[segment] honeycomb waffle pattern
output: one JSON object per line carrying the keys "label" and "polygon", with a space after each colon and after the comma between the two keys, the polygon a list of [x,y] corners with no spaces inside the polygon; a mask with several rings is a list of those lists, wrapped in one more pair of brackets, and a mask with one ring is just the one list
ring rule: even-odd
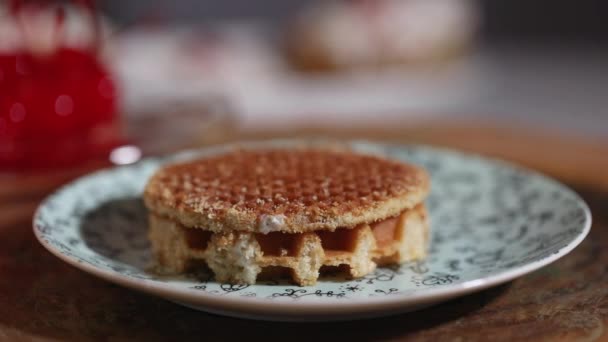
{"label": "honeycomb waffle pattern", "polygon": [[294,283],[304,286],[315,284],[319,276],[327,270],[338,269],[346,270],[351,277],[361,277],[373,271],[377,265],[393,264],[423,258],[426,254],[426,248],[428,241],[428,226],[426,209],[422,204],[415,208],[404,212],[394,222],[390,240],[379,241],[375,229],[378,225],[361,225],[352,229],[340,229],[333,231],[297,233],[293,234],[276,232],[267,234],[241,232],[215,233],[194,228],[187,228],[169,219],[151,215],[149,234],[155,256],[161,271],[168,273],[183,273],[192,270],[202,263],[207,265],[213,272],[217,281],[233,283],[255,283],[257,279],[281,276],[288,276]]}
{"label": "honeycomb waffle pattern", "polygon": [[342,227],[351,228],[364,223],[377,221],[394,216],[422,202],[428,193],[429,181],[426,172],[412,165],[368,155],[362,155],[347,151],[309,149],[271,150],[237,150],[224,154],[184,163],[167,166],[160,170],[151,178],[144,192],[145,204],[156,214],[173,219],[188,227],[203,227],[214,232],[241,231],[268,233],[274,231],[297,233],[318,230],[332,230]]}

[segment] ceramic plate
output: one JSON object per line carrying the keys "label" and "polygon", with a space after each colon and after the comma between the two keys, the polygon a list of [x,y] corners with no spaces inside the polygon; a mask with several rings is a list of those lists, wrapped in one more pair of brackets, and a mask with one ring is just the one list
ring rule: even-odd
{"label": "ceramic plate", "polygon": [[[77,180],[54,193],[41,204],[34,218],[34,230],[39,241],[56,256],[78,268],[112,282],[159,296],[184,305],[209,312],[248,318],[280,320],[333,320],[371,317],[412,310],[503,283],[542,267],[565,255],[581,242],[589,231],[591,219],[588,207],[572,190],[542,175],[498,161],[452,151],[420,146],[384,145],[361,142],[350,142],[354,149],[368,153],[376,153],[418,164],[431,172],[432,191],[427,203],[430,212],[432,236],[429,255],[425,261],[409,263],[397,267],[381,268],[361,279],[323,279],[314,287],[299,287],[284,283],[265,283],[253,285],[233,285],[218,283],[202,275],[187,277],[159,277],[149,271],[150,252],[146,234],[146,212],[141,200],[142,190],[149,176],[163,163],[220,152],[222,148],[187,152],[166,158],[144,160],[136,164],[100,171]],[[295,141],[273,141],[257,144],[287,147]]]}

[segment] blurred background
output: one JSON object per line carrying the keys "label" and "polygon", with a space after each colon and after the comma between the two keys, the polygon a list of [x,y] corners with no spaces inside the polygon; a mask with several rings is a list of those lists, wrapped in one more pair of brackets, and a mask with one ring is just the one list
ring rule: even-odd
{"label": "blurred background", "polygon": [[[302,122],[310,124],[310,113],[322,113],[314,120],[335,120],[337,124],[345,124],[384,112],[387,120],[399,120],[404,116],[455,115],[488,115],[497,119],[522,121],[526,124],[539,124],[605,136],[608,132],[608,122],[605,95],[608,88],[608,4],[602,0],[573,2],[568,0],[512,1],[443,1],[439,0],[351,1],[339,6],[332,6],[326,1],[267,0],[246,2],[231,0],[227,1],[108,1],[103,3],[104,12],[119,25],[129,26],[147,22],[174,28],[178,26],[210,27],[223,23],[256,25],[262,32],[253,32],[245,27],[240,48],[251,50],[232,51],[235,59],[231,77],[237,78],[234,92],[244,112],[244,126],[263,126]],[[377,49],[383,39],[398,47],[386,49],[386,59],[419,59],[403,62],[398,77],[393,68],[386,77],[352,79],[338,75],[356,63],[343,62],[342,70],[315,78],[299,75],[295,78],[284,67],[285,60],[269,60],[283,57],[280,43],[295,45],[290,64],[312,68],[314,56],[301,56],[307,52],[321,59],[332,59],[331,55],[356,54],[357,43],[371,50]],[[373,30],[382,31],[368,42],[355,41],[354,36],[367,36]],[[328,113],[348,112],[347,117],[327,117]],[[358,10],[370,20],[357,24]],[[383,57],[368,57],[367,63],[372,64]]]}
{"label": "blurred background", "polygon": [[602,1],[589,1],[389,0],[312,1],[293,0],[235,1],[185,0],[177,1],[10,1],[0,4],[0,169],[22,169],[71,165],[112,152],[112,163],[129,163],[146,154],[164,153],[180,148],[272,132],[289,136],[303,130],[325,135],[348,130],[375,130],[380,138],[386,130],[416,137],[416,127],[430,123],[487,122],[513,130],[540,129],[600,139],[608,138],[608,20],[608,5]]}

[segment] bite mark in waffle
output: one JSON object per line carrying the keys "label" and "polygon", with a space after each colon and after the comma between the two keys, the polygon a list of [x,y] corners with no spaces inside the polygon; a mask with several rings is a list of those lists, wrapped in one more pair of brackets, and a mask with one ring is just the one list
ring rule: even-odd
{"label": "bite mark in waffle", "polygon": [[428,224],[426,210],[422,202],[428,192],[428,177],[424,171],[410,165],[381,158],[341,151],[295,149],[297,150],[236,151],[187,163],[168,166],[157,172],[148,183],[144,195],[146,204],[151,211],[149,236],[159,271],[166,273],[184,273],[205,265],[214,273],[216,280],[222,282],[251,284],[262,278],[286,276],[299,285],[313,285],[321,274],[337,270],[345,271],[352,277],[361,277],[373,271],[377,265],[395,264],[425,257],[428,240]]}

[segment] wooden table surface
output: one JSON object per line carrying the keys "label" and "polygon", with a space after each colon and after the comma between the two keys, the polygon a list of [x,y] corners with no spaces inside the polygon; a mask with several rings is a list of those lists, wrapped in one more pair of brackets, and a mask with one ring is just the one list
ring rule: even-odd
{"label": "wooden table surface", "polygon": [[[591,206],[594,218],[590,236],[569,255],[546,267],[502,286],[450,301],[426,310],[384,318],[352,322],[307,324],[258,322],[222,317],[195,311],[105,282],[65,264],[45,250],[36,242],[31,229],[30,216],[40,198],[76,173],[38,175],[0,176],[0,341],[39,340],[112,340],[268,340],[366,340],[463,341],[476,340],[511,341],[522,340],[579,341],[608,340],[608,157],[608,142],[550,132],[540,134],[529,129],[501,127],[477,123],[406,125],[391,129],[373,128],[326,132],[312,129],[297,133],[346,137],[362,137],[380,140],[415,142],[454,147],[509,159],[540,170],[573,186]],[[230,138],[288,135],[268,132],[261,134],[232,134]]]}

